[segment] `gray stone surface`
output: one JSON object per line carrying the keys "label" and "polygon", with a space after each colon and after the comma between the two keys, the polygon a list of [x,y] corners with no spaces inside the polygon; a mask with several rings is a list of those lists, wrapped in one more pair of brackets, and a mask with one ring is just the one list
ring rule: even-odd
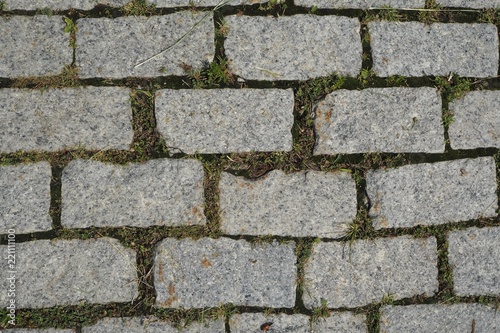
{"label": "gray stone surface", "polygon": [[500,111],[500,91],[473,91],[466,94],[463,98],[450,102],[449,109],[454,115],[454,119],[449,128],[449,135],[452,149],[472,149],[484,147],[495,147],[500,148]]}
{"label": "gray stone surface", "polygon": [[315,123],[316,143],[314,154],[364,153],[377,151],[390,152],[412,152],[443,153],[445,148],[444,133],[442,123],[441,97],[435,88],[423,87],[421,88],[382,88],[358,90],[338,90],[326,96],[315,108]]}
{"label": "gray stone surface", "polygon": [[92,226],[102,227],[107,226],[113,227],[124,226],[149,227],[155,225],[184,226],[205,223],[203,187],[203,168],[200,162],[195,160],[187,160],[158,159],[139,164],[131,164],[124,166],[107,164],[95,161],[76,160],[72,162],[64,169],[62,177],[62,207],[61,222],[64,227],[75,228],[84,228]]}
{"label": "gray stone surface", "polygon": [[226,89],[192,90],[161,90],[156,93],[155,109],[158,129],[165,139],[167,145],[189,154],[198,153],[221,153],[263,151],[290,151],[292,147],[292,138],[291,129],[294,121],[293,114],[294,101],[292,90],[265,89]]}
{"label": "gray stone surface", "polygon": [[[16,263],[16,303],[18,308],[38,308],[70,305],[119,302],[131,302],[138,295],[138,283],[136,269],[136,256],[135,252],[122,246],[118,240],[110,238],[100,238],[88,240],[41,240],[17,243],[15,247]],[[7,260],[1,260],[0,265],[0,287],[4,290],[8,290],[8,278],[12,276],[7,265]],[[6,293],[0,293],[0,307],[6,307],[9,301]],[[6,259],[7,246],[0,246],[0,251]]]}
{"label": "gray stone surface", "polygon": [[483,157],[474,159],[466,159],[425,164],[408,165],[395,169],[371,171],[367,173],[367,193],[371,201],[371,208],[369,212],[375,229],[390,228],[413,227],[419,225],[433,225],[470,220],[482,217],[495,217],[498,204],[495,164],[492,157]]}
{"label": "gray stone surface", "polygon": [[333,312],[329,317],[325,318],[319,318],[313,322],[312,327],[312,332],[317,333],[367,333],[366,314],[355,314],[351,312]]}
{"label": "gray stone surface", "polygon": [[240,5],[250,5],[260,3],[264,3],[268,0],[145,0],[150,4],[154,4],[158,8],[170,7],[185,6],[216,6],[221,3],[224,3],[229,6]]}
{"label": "gray stone surface", "polygon": [[185,333],[224,333],[225,331],[224,321],[222,320],[212,321],[204,323],[199,323],[195,322],[185,326],[180,330],[174,327],[173,324],[159,320],[154,317],[125,317],[121,318],[105,318],[97,322],[96,324],[82,328],[82,333],[112,333],[116,332],[135,333],[176,333],[180,332]]}
{"label": "gray stone surface", "polygon": [[38,150],[53,151],[67,148],[106,149],[128,149],[133,139],[133,132],[131,124],[132,112],[128,88],[112,87],[87,87],[83,88],[71,88],[42,90],[24,89],[0,89],[0,152],[12,152],[20,150]]}
{"label": "gray stone surface", "polygon": [[8,16],[0,16],[0,44],[2,47],[0,54],[0,77],[7,77],[11,78],[27,76],[45,76],[60,74],[64,68],[72,63],[72,56],[73,52],[69,45],[69,33],[64,33],[65,23],[62,16],[43,16],[37,15],[33,17],[21,16],[6,17]]}
{"label": "gray stone surface", "polygon": [[273,323],[268,330],[268,332],[285,333],[311,333],[309,317],[305,315],[301,314],[288,315],[284,314],[266,315],[262,313],[243,313],[231,316],[229,322],[231,333],[262,332],[262,325]]}
{"label": "gray stone surface", "polygon": [[460,296],[479,295],[500,295],[500,227],[492,227],[490,228],[471,228],[466,230],[450,232],[448,236],[449,248],[448,246],[449,261],[453,271],[454,290],[456,294]]}
{"label": "gray stone surface", "polygon": [[381,308],[380,327],[380,331],[384,333],[433,333],[444,332],[465,333],[476,332],[474,333],[498,332],[500,329],[500,317],[495,308],[476,304],[454,304],[450,305],[440,304],[425,304],[420,305],[398,306],[386,306]]}
{"label": "gray stone surface", "polygon": [[98,4],[116,7],[120,7],[132,0],[3,0],[5,5],[5,9],[10,10],[33,10],[49,8],[53,10],[64,10],[72,8],[76,9],[89,10],[93,8]]}
{"label": "gray stone surface", "polygon": [[330,75],[335,73],[346,76],[357,76],[361,68],[362,47],[360,37],[360,24],[358,18],[353,18],[334,16],[294,15],[289,17],[229,16],[225,18],[229,29],[229,33],[225,41],[225,53],[228,57],[230,70],[234,73],[246,79],[265,80],[306,80],[310,78]]}
{"label": "gray stone surface", "polygon": [[273,235],[303,237],[311,236],[336,238],[344,236],[349,225],[354,219],[356,215],[356,186],[351,174],[345,172],[331,173],[315,171],[292,173],[287,175],[280,170],[274,170],[257,180],[249,180],[226,173],[222,173],[220,184],[221,229],[224,233],[234,235]]}
{"label": "gray stone surface", "polygon": [[131,76],[150,77],[173,75],[186,75],[182,67],[186,65],[201,69],[203,62],[211,62],[215,54],[213,17],[209,16],[194,28],[186,38],[156,58],[138,67],[135,66],[174,44],[200,20],[204,14],[185,11],[162,16],[140,17],[121,17],[113,19],[103,18],[85,18],[77,20],[78,28],[76,36],[78,46],[76,50],[76,63],[79,69],[80,78],[102,77],[109,78],[122,78]]}
{"label": "gray stone surface", "polygon": [[439,5],[446,7],[454,7],[475,8],[500,8],[500,0],[438,0],[435,2]]}
{"label": "gray stone surface", "polygon": [[51,196],[50,195],[51,167],[48,162],[40,162],[35,164],[4,166],[0,166],[0,234],[6,234],[9,229],[14,229],[16,234],[19,234],[50,230],[52,227],[52,220],[49,214]]}
{"label": "gray stone surface", "polygon": [[351,307],[363,306],[375,302],[380,302],[385,295],[390,295],[396,300],[417,295],[433,296],[438,288],[436,239],[432,237],[424,239],[415,239],[409,236],[402,236],[393,238],[379,238],[375,240],[363,240],[355,241],[350,244],[343,242],[323,242],[314,245],[312,255],[305,264],[304,297],[304,303],[307,308],[320,307],[322,298],[326,300],[328,308]]}
{"label": "gray stone surface", "polygon": [[12,328],[14,329],[5,330],[1,332],[10,333],[75,333],[77,329],[71,330],[67,330],[52,328],[45,328],[47,329],[39,328]]}
{"label": "gray stone surface", "polygon": [[383,7],[398,8],[424,8],[425,4],[425,0],[332,0],[294,0],[294,4],[300,6],[312,7],[315,6],[318,8],[345,8],[343,9],[352,8],[368,9],[374,7],[379,8]]}
{"label": "gray stone surface", "polygon": [[296,267],[295,244],[291,242],[280,244],[275,241],[271,244],[266,243],[255,244],[242,240],[234,240],[226,238],[212,239],[206,237],[199,240],[185,239],[181,240],[166,238],[157,247],[154,262],[154,283],[157,295],[156,300],[156,306],[172,308],[195,308],[212,307],[230,303],[237,306],[293,307],[295,303],[296,285]]}
{"label": "gray stone surface", "polygon": [[420,77],[429,75],[446,76],[452,72],[465,77],[488,77],[497,75],[499,57],[497,28],[492,24],[435,23],[428,25],[417,22],[393,22],[384,21],[367,23],[370,32],[374,71],[378,76],[385,77],[393,75],[412,76]]}

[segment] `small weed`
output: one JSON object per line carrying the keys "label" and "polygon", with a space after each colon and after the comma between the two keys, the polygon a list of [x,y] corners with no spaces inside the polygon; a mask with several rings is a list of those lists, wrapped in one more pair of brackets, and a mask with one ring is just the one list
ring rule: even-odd
{"label": "small weed", "polygon": [[323,298],[321,298],[321,306],[313,309],[313,313],[311,318],[311,322],[315,322],[316,321],[320,318],[325,318],[330,316],[330,312],[328,309],[327,304],[327,300]]}
{"label": "small weed", "polygon": [[439,19],[440,11],[442,7],[437,4],[435,0],[426,0],[425,9],[422,9],[419,13],[419,18],[420,22],[430,25],[429,24],[439,21]]}
{"label": "small weed", "polygon": [[125,15],[128,16],[137,16],[152,15],[155,13],[156,7],[153,3],[153,5],[148,5],[146,1],[147,0],[133,0],[123,6],[123,10]]}
{"label": "small weed", "polygon": [[358,76],[358,80],[361,84],[364,87],[372,83],[375,76],[373,69],[367,69],[363,68]]}
{"label": "small weed", "polygon": [[500,23],[500,9],[488,8],[490,9],[485,9],[481,11],[479,18],[479,22],[494,24],[496,25]]}
{"label": "small weed", "polygon": [[29,88],[42,89],[68,87],[74,87],[80,85],[78,75],[78,68],[75,66],[67,66],[63,69],[62,73],[54,76],[44,77],[32,77],[18,78],[13,81],[12,87],[17,88]]}
{"label": "small weed", "polygon": [[47,7],[46,8],[40,9],[35,12],[40,15],[44,15],[49,16],[49,17],[53,15],[52,9],[51,9]]}
{"label": "small weed", "polygon": [[269,0],[265,6],[262,3],[259,7],[259,10],[263,11],[267,11],[274,10],[281,12],[281,15],[284,15],[287,8],[288,8],[287,4],[283,1],[279,0]]}
{"label": "small weed", "polygon": [[317,13],[318,7],[316,5],[312,6],[312,7],[309,12],[309,13],[314,14],[316,11]]}
{"label": "small weed", "polygon": [[344,77],[333,75],[329,77],[324,77],[310,80],[300,84],[295,94],[296,99],[298,99],[301,106],[301,110],[298,110],[300,115],[304,114],[309,114],[312,109],[314,104],[324,97],[326,95],[334,91],[339,89],[343,86],[346,81]]}
{"label": "small weed", "polygon": [[64,32],[70,34],[70,41],[69,46],[73,48],[77,47],[76,46],[76,38],[77,26],[76,24],[71,18],[65,17],[64,20],[66,24],[65,29],[64,27]]}
{"label": "small weed", "polygon": [[405,20],[405,16],[400,13],[396,10],[392,8],[387,6],[382,7],[376,11],[365,11],[364,18],[363,22],[366,23],[372,21],[403,21]]}
{"label": "small weed", "polygon": [[440,93],[444,95],[446,99],[446,101],[450,102],[456,99],[462,98],[465,94],[471,90],[472,83],[466,78],[461,78],[455,74],[451,74],[448,78],[442,77],[438,77],[435,79],[435,83]]}
{"label": "small weed", "polygon": [[227,64],[227,60],[219,57],[217,59],[209,64],[205,65],[204,69],[198,70],[194,70],[193,67],[186,64],[181,64],[181,66],[191,81],[191,82],[187,84],[196,89],[211,87],[218,87],[223,84],[232,84],[234,81],[234,77],[228,68]]}
{"label": "small weed", "polygon": [[386,79],[387,84],[391,86],[399,86],[403,85],[407,86],[407,82],[405,77],[396,75],[395,76],[391,76]]}
{"label": "small weed", "polygon": [[222,20],[218,22],[217,23],[217,28],[215,32],[216,33],[216,37],[226,37],[229,33],[229,27],[227,24],[227,23],[223,17]]}
{"label": "small weed", "polygon": [[393,295],[389,294],[384,294],[381,301],[381,306],[389,305],[393,305],[395,300]]}

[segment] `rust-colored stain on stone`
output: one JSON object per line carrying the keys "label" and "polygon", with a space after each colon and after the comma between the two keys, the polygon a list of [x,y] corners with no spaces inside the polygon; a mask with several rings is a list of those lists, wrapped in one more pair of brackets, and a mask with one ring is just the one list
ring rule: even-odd
{"label": "rust-colored stain on stone", "polygon": [[161,262],[159,262],[158,265],[158,278],[160,282],[164,282],[164,279],[163,266]]}
{"label": "rust-colored stain on stone", "polygon": [[195,206],[191,209],[191,213],[197,217],[199,219],[203,219],[203,214],[201,210],[199,210],[201,209]]}
{"label": "rust-colored stain on stone", "polygon": [[385,227],[385,228],[389,226],[389,223],[386,217],[381,217],[380,221],[380,225],[381,227]]}
{"label": "rust-colored stain on stone", "polygon": [[201,261],[201,265],[206,268],[211,267],[212,265],[212,263],[206,258],[205,258]]}
{"label": "rust-colored stain on stone", "polygon": [[178,299],[175,295],[174,297],[175,291],[175,287],[172,282],[171,284],[170,282],[168,289],[169,297],[161,304],[166,307],[170,307],[172,303],[178,300]]}

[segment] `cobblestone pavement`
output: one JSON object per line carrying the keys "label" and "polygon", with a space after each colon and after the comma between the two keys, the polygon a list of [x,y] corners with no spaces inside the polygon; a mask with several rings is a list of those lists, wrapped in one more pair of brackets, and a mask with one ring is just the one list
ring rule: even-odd
{"label": "cobblestone pavement", "polygon": [[500,333],[500,101],[499,54],[500,0],[142,0],[0,0],[0,305],[0,331],[57,333],[152,332],[351,332],[355,333],[428,332]]}

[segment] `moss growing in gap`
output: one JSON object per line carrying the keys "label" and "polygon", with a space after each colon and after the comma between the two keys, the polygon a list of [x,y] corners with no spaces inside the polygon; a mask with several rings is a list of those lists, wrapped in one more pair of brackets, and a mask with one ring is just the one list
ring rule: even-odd
{"label": "moss growing in gap", "polygon": [[60,74],[54,76],[38,77],[23,77],[14,79],[11,85],[12,88],[22,88],[47,89],[51,88],[74,87],[81,85],[78,75],[78,68],[73,65],[64,67],[64,68]]}
{"label": "moss growing in gap", "polygon": [[132,0],[123,6],[123,14],[127,16],[147,16],[154,15],[156,11],[156,7],[153,3],[153,5],[148,5],[146,1],[147,0]]}

